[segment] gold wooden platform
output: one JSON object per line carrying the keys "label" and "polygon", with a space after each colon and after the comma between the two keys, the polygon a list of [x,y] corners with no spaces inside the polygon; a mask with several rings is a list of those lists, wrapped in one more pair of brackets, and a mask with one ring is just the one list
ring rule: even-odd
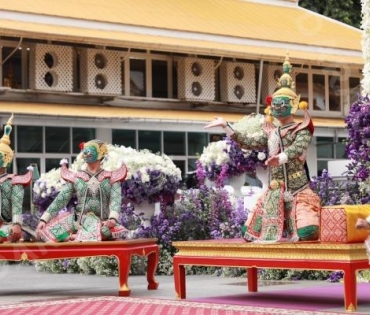
{"label": "gold wooden platform", "polygon": [[242,239],[225,239],[221,240],[187,241],[172,242],[178,250],[173,260],[176,295],[181,299],[186,298],[185,265],[231,267],[246,267],[248,274],[248,292],[257,292],[258,288],[257,281],[257,268],[284,269],[323,270],[344,270],[344,302],[346,311],[355,311],[357,307],[357,291],[356,274],[357,270],[370,269],[369,260],[363,243],[346,244],[336,243],[305,242],[261,244],[255,243],[249,243]]}

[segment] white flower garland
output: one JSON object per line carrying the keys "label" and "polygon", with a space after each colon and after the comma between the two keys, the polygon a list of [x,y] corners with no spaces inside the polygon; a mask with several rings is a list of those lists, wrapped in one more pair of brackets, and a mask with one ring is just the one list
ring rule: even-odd
{"label": "white flower garland", "polygon": [[258,137],[262,135],[263,131],[262,127],[265,119],[265,116],[261,114],[253,114],[245,116],[244,117],[233,125],[233,129],[243,134],[249,135],[247,136],[249,137]]}
{"label": "white flower garland", "polygon": [[[265,115],[259,114],[251,114],[246,116],[245,116],[240,120],[233,125],[233,129],[239,132],[248,136],[249,137],[253,137],[257,138],[262,136],[264,132],[263,129],[263,125],[265,121]],[[260,161],[264,161],[267,157],[265,153],[263,152],[259,152],[257,157]],[[245,154],[247,158],[252,152],[253,151],[249,150],[242,149]]]}
{"label": "white flower garland", "polygon": [[217,165],[222,165],[227,163],[230,161],[230,157],[228,153],[229,151],[229,147],[230,147],[225,140],[220,140],[222,141],[213,142],[209,143],[209,145],[203,149],[203,152],[199,159],[202,165],[205,166],[211,166],[213,162]]}
{"label": "white flower garland", "polygon": [[[141,172],[141,181],[144,183],[149,182],[150,177],[146,169],[157,170],[167,175],[172,176],[180,181],[181,181],[181,171],[166,154],[154,154],[147,150],[136,150],[130,147],[118,146],[109,144],[108,147],[108,153],[102,162],[102,167],[104,170],[111,171],[118,169],[123,163],[126,165],[128,171],[127,178],[137,178],[139,177],[138,173]],[[50,193],[53,186],[58,192],[65,183],[66,182],[60,178],[60,168],[49,171],[41,175],[34,185],[34,192],[39,195],[41,194],[43,198]],[[87,165],[79,154],[76,159],[70,167],[70,170],[75,172],[86,169]],[[66,161],[61,160],[61,163]]]}
{"label": "white flower garland", "polygon": [[[228,145],[226,140],[222,140],[215,142],[211,142],[208,146],[204,148],[199,160],[204,167],[211,166],[213,162],[220,166],[229,162],[230,161],[230,157],[228,152],[230,151],[230,145]],[[233,129],[243,134],[248,135],[248,137],[259,137],[263,135],[263,124],[265,120],[265,116],[261,114],[251,114],[244,117],[233,125]],[[261,162],[266,159],[266,154],[263,152],[258,152],[258,158]],[[243,148],[244,155],[247,159],[252,152],[251,150],[244,150]]]}

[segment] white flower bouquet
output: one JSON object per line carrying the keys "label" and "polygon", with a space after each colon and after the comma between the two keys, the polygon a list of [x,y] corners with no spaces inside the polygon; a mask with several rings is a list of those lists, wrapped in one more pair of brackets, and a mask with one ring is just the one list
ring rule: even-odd
{"label": "white flower bouquet", "polygon": [[[128,170],[126,180],[122,182],[122,189],[123,201],[128,202],[140,203],[145,200],[152,203],[160,201],[165,202],[172,201],[180,185],[181,177],[181,172],[167,155],[154,154],[147,150],[136,150],[129,147],[108,145],[108,153],[102,162],[102,168],[108,171],[112,171],[117,169],[124,163]],[[60,168],[49,171],[41,175],[34,185],[33,192],[34,203],[41,211],[45,211],[66,182],[60,176]],[[79,155],[69,169],[75,172],[86,169],[87,165]],[[75,200],[72,200],[70,206],[74,206]]]}
{"label": "white flower bouquet", "polygon": [[[220,187],[225,183],[227,178],[245,173],[255,173],[256,167],[260,166],[265,167],[264,163],[267,157],[267,149],[255,150],[242,150],[239,145],[229,138],[225,138],[227,139],[216,142],[211,142],[204,150],[197,162],[197,179],[201,182],[206,178],[212,181],[216,182],[216,186]],[[263,137],[263,126],[266,116],[258,114],[253,114],[244,117],[239,121],[233,125],[234,130],[244,134],[248,137]]]}

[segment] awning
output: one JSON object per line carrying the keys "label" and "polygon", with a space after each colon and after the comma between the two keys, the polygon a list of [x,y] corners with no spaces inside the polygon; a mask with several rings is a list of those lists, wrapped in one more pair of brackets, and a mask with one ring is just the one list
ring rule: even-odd
{"label": "awning", "polygon": [[[221,116],[230,122],[238,122],[243,116],[243,114],[231,113],[222,113],[182,110],[137,109],[132,108],[90,105],[79,105],[59,104],[8,102],[0,102],[0,110],[1,114],[11,114],[11,113],[23,115],[50,116],[56,117],[102,119],[121,119],[144,120],[149,122],[155,120],[171,121],[179,123],[191,121],[195,122],[204,123],[213,120],[215,116]],[[315,127],[322,127],[345,128],[346,126],[344,119],[338,118],[313,118]]]}
{"label": "awning", "polygon": [[[0,17],[5,20],[16,19],[20,22],[28,21],[42,23],[40,33],[49,32],[48,27],[52,25],[62,25],[89,28],[99,33],[95,36],[106,40],[106,35],[100,36],[100,30],[104,29],[113,34],[118,30],[144,34],[159,35],[167,32],[167,36],[179,38],[187,34],[190,39],[201,38],[203,41],[206,36],[218,36],[220,40],[219,45],[222,45],[221,38],[258,40],[262,42],[261,46],[273,43],[280,43],[282,47],[288,44],[307,46],[307,50],[322,47],[355,51],[361,52],[361,30],[300,7],[297,0],[281,1],[229,0],[188,0],[184,1],[176,0],[104,0],[61,0],[57,1],[43,0],[30,1],[26,0],[15,1],[0,1],[0,8],[5,14]],[[66,28],[66,36],[72,35],[72,28]],[[27,30],[22,22],[18,30]]]}
{"label": "awning", "polygon": [[[263,60],[273,60],[281,62],[282,56],[286,55],[287,49],[282,44],[281,48],[261,46],[241,45],[222,43],[213,41],[185,39],[161,36],[154,36],[117,31],[108,31],[78,27],[73,27],[42,24],[18,21],[4,20],[0,20],[0,33],[4,35],[24,37],[60,41],[67,41],[90,44],[109,46],[116,46],[183,53],[239,58]],[[309,63],[317,65],[330,64],[331,66],[341,64],[362,66],[364,62],[361,52],[354,51],[353,54],[328,53],[321,51],[313,52],[308,50],[289,49],[290,61],[293,63]]]}

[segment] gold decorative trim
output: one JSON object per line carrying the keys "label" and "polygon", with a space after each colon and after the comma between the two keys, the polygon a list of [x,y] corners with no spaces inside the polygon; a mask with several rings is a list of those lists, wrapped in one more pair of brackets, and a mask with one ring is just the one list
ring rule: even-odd
{"label": "gold decorative trim", "polygon": [[129,288],[127,284],[126,283],[124,284],[120,287],[120,291],[129,291]]}
{"label": "gold decorative trim", "polygon": [[28,256],[27,253],[23,252],[21,256],[21,260],[23,261],[27,261],[28,260]]}
{"label": "gold decorative trim", "polygon": [[356,311],[356,309],[352,303],[351,303],[346,310],[347,311],[351,311],[352,312]]}
{"label": "gold decorative trim", "polygon": [[243,242],[235,241],[237,242],[207,241],[190,241],[174,242],[173,244],[179,251],[176,256],[220,257],[256,258],[294,260],[322,260],[345,261],[367,260],[368,259],[364,244],[362,243],[346,244],[330,243],[288,243],[260,244]]}

